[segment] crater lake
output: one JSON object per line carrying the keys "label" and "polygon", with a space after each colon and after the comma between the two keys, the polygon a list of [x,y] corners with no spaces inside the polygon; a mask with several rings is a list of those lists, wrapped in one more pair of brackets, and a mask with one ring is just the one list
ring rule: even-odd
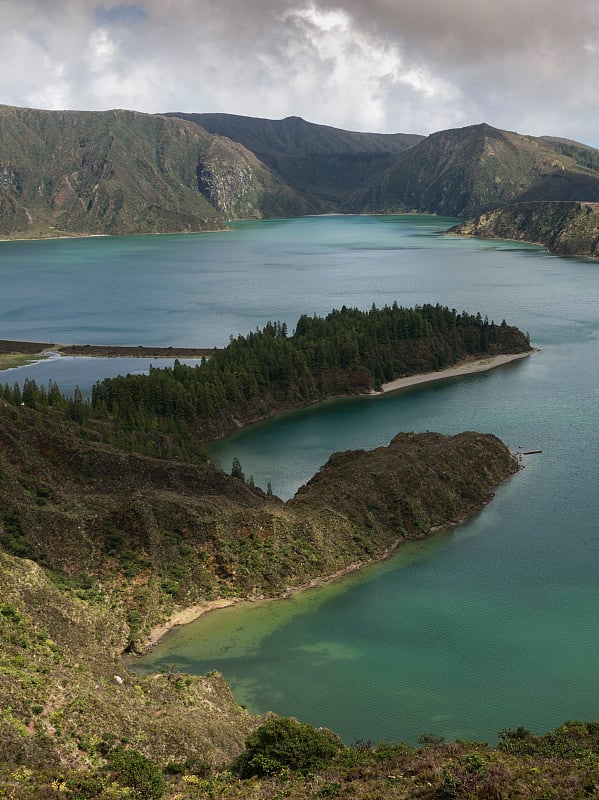
{"label": "crater lake", "polygon": [[255,482],[287,499],[337,450],[374,447],[388,442],[397,431],[436,430],[447,434],[469,429],[495,433],[513,450],[543,450],[524,459],[526,468],[503,485],[480,515],[457,529],[400,549],[394,557],[333,584],[280,601],[242,605],[212,613],[170,634],[137,668],[151,671],[176,663],[181,670],[196,672],[218,669],[228,678],[238,701],[254,712],[273,711],[337,730],[345,739],[412,740],[427,732],[451,738],[494,740],[501,727],[522,725],[541,732],[569,718],[599,719],[599,610],[598,479],[599,265],[590,261],[554,257],[537,247],[513,243],[458,239],[442,233],[454,220],[420,216],[331,217],[235,224],[225,233],[0,243],[3,294],[0,303],[1,338],[86,343],[210,347],[276,319],[293,327],[300,313],[326,314],[332,307],[436,303],[506,321],[528,331],[540,352],[491,372],[425,385],[385,397],[335,400],[249,427],[230,439],[210,445],[210,455],[229,470],[234,456]]}

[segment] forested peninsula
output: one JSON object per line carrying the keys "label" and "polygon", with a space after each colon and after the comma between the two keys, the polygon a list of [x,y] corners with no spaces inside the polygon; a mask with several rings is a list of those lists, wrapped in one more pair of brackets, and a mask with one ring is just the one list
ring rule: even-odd
{"label": "forested peninsula", "polygon": [[[235,340],[196,368],[176,368],[97,383],[90,403],[78,393],[67,399],[56,386],[3,387],[0,399],[0,688],[0,793],[18,798],[114,798],[325,797],[496,797],[519,797],[578,797],[596,776],[597,728],[580,722],[539,738],[523,730],[503,732],[499,748],[427,739],[423,746],[345,746],[335,735],[290,721],[255,719],[236,704],[221,676],[190,677],[171,669],[147,679],[133,675],[121,664],[122,651],[143,649],[148,631],[178,609],[219,599],[272,597],[382,556],[402,542],[457,523],[483,507],[496,485],[519,469],[515,457],[490,434],[398,434],[387,447],[335,455],[287,504],[254,486],[238,469],[226,475],[203,455],[202,442],[265,415],[340,394],[369,392],[393,377],[441,367],[467,357],[529,351],[528,337],[514,327],[436,305],[405,309],[395,306],[365,312],[344,308],[323,318],[302,316],[291,334],[278,322]],[[554,795],[528,791],[541,776],[564,791]]]}

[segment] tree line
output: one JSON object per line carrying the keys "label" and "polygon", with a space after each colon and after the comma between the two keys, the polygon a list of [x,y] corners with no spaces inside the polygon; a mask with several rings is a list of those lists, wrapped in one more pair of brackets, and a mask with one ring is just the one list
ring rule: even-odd
{"label": "tree line", "polygon": [[262,329],[231,339],[227,347],[202,360],[201,365],[188,366],[176,361],[172,368],[151,368],[149,375],[130,375],[102,380],[93,387],[91,401],[85,401],[78,389],[72,398],[65,398],[54,383],[47,390],[29,379],[22,388],[3,386],[2,395],[8,402],[34,407],[56,407],[77,422],[84,423],[91,419],[112,421],[118,430],[146,432],[159,431],[183,439],[189,422],[232,414],[244,421],[261,409],[270,411],[280,406],[301,405],[335,395],[370,391],[395,378],[444,368],[466,357],[487,354],[524,352],[530,348],[528,336],[503,321],[499,325],[481,316],[429,304],[406,309],[395,304],[378,309],[373,305],[369,312],[343,306],[324,317],[301,315],[291,336],[285,323],[269,322]]}

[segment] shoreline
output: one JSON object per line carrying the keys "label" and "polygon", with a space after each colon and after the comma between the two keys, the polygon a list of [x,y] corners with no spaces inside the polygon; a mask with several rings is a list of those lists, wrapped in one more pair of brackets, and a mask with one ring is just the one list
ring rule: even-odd
{"label": "shoreline", "polygon": [[[4,236],[0,237],[0,243],[9,242],[33,242],[37,241],[46,242],[57,240],[78,240],[94,238],[119,238],[135,236],[153,236],[186,235],[227,232],[232,230],[227,224],[224,227],[195,230],[155,231],[150,231],[133,233],[107,233],[61,232],[57,234],[22,236]],[[229,222],[239,220],[226,220]]]}
{"label": "shoreline", "polygon": [[[405,540],[401,538],[397,540],[380,555],[366,561],[352,563],[328,575],[314,577],[305,583],[287,588],[277,595],[271,596],[264,595],[228,598],[219,598],[214,600],[201,602],[174,612],[165,621],[152,627],[147,635],[142,651],[136,654],[131,654],[133,658],[142,656],[158,645],[167,634],[174,629],[195,621],[208,612],[236,605],[243,602],[255,602],[284,600],[300,592],[328,584],[344,577],[366,566],[385,560],[393,555]],[[368,396],[376,397],[414,386],[440,380],[488,371],[539,352],[539,348],[534,348],[524,353],[512,354],[503,354],[470,360],[444,370],[399,378],[382,386],[379,392],[372,391]],[[431,529],[417,539],[424,539],[443,530],[450,530],[465,522],[465,518],[440,528]],[[520,470],[521,466],[514,452],[513,456]],[[476,513],[480,513],[484,505]]]}
{"label": "shoreline", "polygon": [[73,344],[42,342],[31,342],[0,339],[0,369],[16,366],[47,359],[54,355],[62,357],[76,357],[117,358],[122,357],[137,358],[196,358],[209,357],[221,348],[183,347],[163,346],[121,345]]}
{"label": "shoreline", "polygon": [[[398,538],[380,554],[366,560],[351,563],[327,575],[316,576],[303,583],[283,589],[280,593],[273,595],[258,595],[242,597],[218,598],[213,600],[200,602],[172,613],[167,619],[151,628],[148,632],[141,652],[124,654],[131,661],[144,656],[155,647],[174,629],[194,622],[206,613],[238,605],[245,602],[252,603],[281,601],[292,597],[301,592],[327,585],[343,578],[367,566],[373,565],[391,558],[403,544],[425,540],[436,534],[454,529],[481,512],[494,496],[494,491],[490,498],[471,514],[448,524],[434,527],[425,532],[407,539],[402,537]],[[524,468],[516,453],[512,452],[512,457],[517,468],[509,478]]]}
{"label": "shoreline", "polygon": [[539,350],[535,348],[527,352],[515,354],[502,354],[494,356],[490,356],[464,361],[454,366],[437,371],[398,378],[388,383],[382,385],[380,391],[373,391],[369,394],[375,396],[390,393],[414,386],[461,376],[489,371],[508,363],[528,357]]}
{"label": "shoreline", "polygon": [[[134,659],[145,655],[152,649],[158,645],[167,634],[176,628],[194,622],[206,613],[245,603],[273,602],[288,599],[301,592],[326,585],[341,579],[362,568],[385,560],[391,557],[405,541],[415,541],[427,538],[431,535],[442,531],[437,528],[429,531],[421,536],[408,540],[402,538],[398,539],[380,555],[366,561],[354,562],[328,575],[317,576],[304,583],[294,586],[290,586],[275,595],[265,595],[225,598],[218,598],[214,600],[201,602],[174,612],[170,617],[163,622],[152,627],[148,633],[142,651],[134,654],[127,654],[128,658]],[[443,529],[449,529],[463,523],[463,519]]]}

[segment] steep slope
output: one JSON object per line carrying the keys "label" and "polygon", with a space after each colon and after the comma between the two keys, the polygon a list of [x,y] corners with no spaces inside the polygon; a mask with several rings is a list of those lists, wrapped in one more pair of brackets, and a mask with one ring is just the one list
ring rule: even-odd
{"label": "steep slope", "polygon": [[542,244],[555,253],[561,255],[599,257],[599,203],[562,202],[537,202],[519,203],[509,207],[489,212],[452,228],[450,232],[458,234],[486,238],[504,238]]}
{"label": "steep slope", "polygon": [[224,227],[226,218],[252,218],[275,214],[286,215],[304,213],[306,205],[247,150],[237,144],[211,135],[196,125],[179,120],[127,111],[88,112],[64,111],[42,111],[0,106],[0,234],[49,235],[85,233],[108,234],[214,230]]}
{"label": "steep slope", "polygon": [[421,141],[422,136],[411,134],[385,134],[353,132],[307,122],[299,117],[290,117],[280,121],[227,114],[195,114],[177,113],[168,115],[192,121],[212,133],[225,136],[244,145],[292,187],[320,201],[322,210],[336,208],[337,203],[372,177],[392,164],[395,155]]}
{"label": "steep slope", "polygon": [[[154,574],[154,585],[146,581],[146,604],[158,593],[159,574],[152,556],[158,548],[187,547],[174,558],[175,568],[197,560],[209,569],[215,565],[178,521],[152,531],[153,541],[143,539],[144,522],[121,526],[122,545],[115,543],[98,576],[97,561],[87,559],[103,541],[89,535],[90,524],[111,495],[115,507],[129,502],[131,493],[142,490],[150,501],[149,515],[168,502],[187,508],[199,473],[178,463],[157,464],[155,459],[137,458],[81,440],[65,420],[24,407],[11,408],[0,402],[0,507],[13,502],[12,520],[0,523],[1,533],[20,524],[20,539],[32,545],[57,538],[53,525],[36,527],[31,521],[37,514],[50,520],[58,505],[75,534],[70,556],[57,559],[53,569],[0,550],[0,794],[25,800],[159,798],[185,800],[201,797],[266,798],[284,796],[304,800],[317,796],[400,797],[519,797],[578,800],[593,795],[599,781],[597,762],[598,723],[570,722],[541,737],[523,728],[503,730],[497,748],[471,742],[446,743],[429,734],[421,747],[359,742],[351,749],[337,742],[337,756],[305,775],[298,769],[294,721],[277,727],[290,733],[275,740],[254,737],[245,741],[271,743],[282,760],[291,751],[291,766],[281,773],[273,759],[256,755],[257,777],[243,780],[226,768],[242,750],[245,737],[261,723],[236,704],[223,677],[213,672],[205,676],[184,675],[172,664],[148,678],[131,674],[119,657],[131,633],[130,596],[144,584],[144,573],[126,574],[121,595],[110,589],[121,573],[120,551],[134,546],[146,576]],[[516,471],[515,461],[495,436],[467,433],[452,437],[435,434],[401,434],[387,447],[336,455],[281,513],[282,505],[248,489],[238,480],[206,470],[212,479],[200,485],[195,510],[205,520],[207,502],[245,506],[247,513],[232,531],[225,512],[214,552],[226,552],[227,539],[238,542],[236,558],[228,562],[230,581],[257,578],[256,560],[275,573],[295,562],[304,579],[330,565],[318,559],[327,549],[344,564],[378,555],[385,543],[432,532],[430,526],[452,524],[487,501],[495,483]],[[273,520],[270,528],[251,512],[257,502]],[[303,725],[306,748],[320,733]]]}
{"label": "steep slope", "polygon": [[[347,454],[342,462],[355,468],[340,470],[335,484],[340,497],[330,498],[322,477],[309,489],[309,501],[286,504],[203,461],[188,462],[137,455],[91,441],[90,432],[70,423],[61,413],[9,406],[0,400],[0,548],[16,557],[30,558],[53,573],[61,584],[92,595],[98,592],[119,611],[128,628],[118,635],[122,646],[140,647],[145,632],[176,608],[216,597],[277,594],[314,577],[330,575],[353,563],[379,556],[401,539],[424,535],[437,526],[453,524],[484,505],[494,484],[518,468],[506,448],[491,435],[465,434],[461,437],[399,437],[387,448],[374,451],[368,465],[359,454]],[[374,479],[368,508],[387,503],[385,513],[364,523],[363,499],[355,496],[356,470],[397,472],[393,497],[384,481],[377,490]],[[428,476],[424,498],[422,474],[398,469],[402,459],[409,464],[421,459]],[[443,468],[422,459],[427,449]],[[326,474],[336,475],[338,463],[333,460]]]}
{"label": "steep slope", "polygon": [[[257,723],[236,704],[225,681],[220,675],[191,678],[166,673],[143,679],[129,673],[120,659],[128,628],[122,607],[107,601],[100,586],[70,592],[56,585],[56,577],[30,560],[13,557],[0,550],[0,717],[0,769],[5,762],[45,771],[60,764],[76,769],[97,763],[110,747],[127,742],[129,747],[144,751],[164,763],[172,759],[214,763],[227,761],[241,749],[244,737]],[[82,789],[66,796],[81,798],[101,796],[84,793]],[[42,791],[36,798],[51,798],[59,795]]]}
{"label": "steep slope", "polygon": [[499,130],[485,124],[434,133],[409,150],[396,156],[394,165],[353,195],[346,207],[349,211],[414,211],[454,216],[470,216],[518,201],[533,200],[599,200],[599,152],[585,146],[547,138],[540,139]]}

